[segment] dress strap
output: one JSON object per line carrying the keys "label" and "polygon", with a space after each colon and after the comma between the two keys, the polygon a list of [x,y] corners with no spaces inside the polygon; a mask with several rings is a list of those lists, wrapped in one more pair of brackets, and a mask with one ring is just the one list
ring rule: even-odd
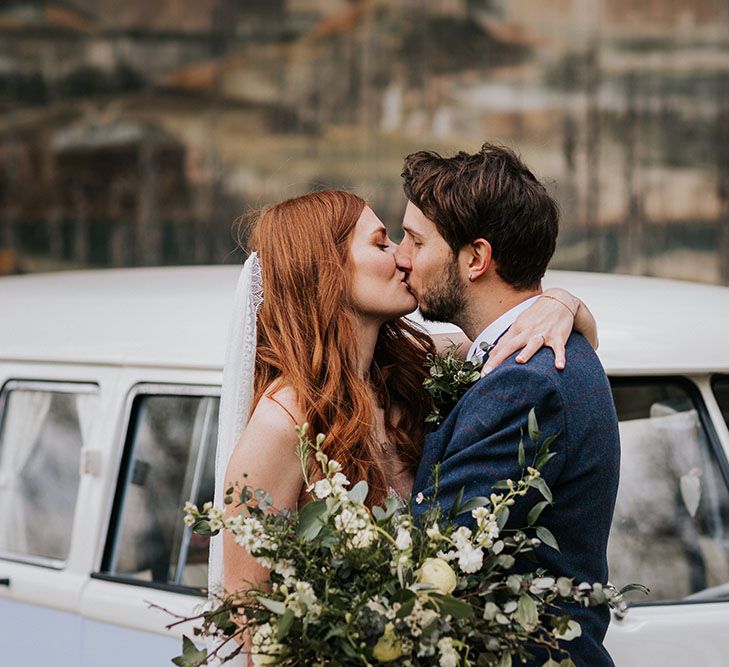
{"label": "dress strap", "polygon": [[267,394],[265,396],[277,404],[286,412],[293,422],[294,424],[298,424],[297,420],[291,412],[278,400],[273,396],[275,395]]}

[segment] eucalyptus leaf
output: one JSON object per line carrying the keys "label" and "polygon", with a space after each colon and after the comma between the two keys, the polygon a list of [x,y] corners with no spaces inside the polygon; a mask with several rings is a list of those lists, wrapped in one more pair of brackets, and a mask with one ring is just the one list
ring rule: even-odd
{"label": "eucalyptus leaf", "polygon": [[546,437],[540,446],[538,452],[538,456],[540,456],[547,453],[552,444],[555,442],[559,435],[559,433]]}
{"label": "eucalyptus leaf", "polygon": [[354,502],[360,504],[364,504],[366,498],[368,493],[368,485],[366,480],[360,480],[352,489],[348,491],[348,497]]}
{"label": "eucalyptus leaf", "polygon": [[542,526],[536,527],[536,536],[545,544],[549,546],[558,551],[559,551],[558,544],[553,534],[546,528]]}
{"label": "eucalyptus leaf", "polygon": [[529,436],[533,443],[536,444],[541,440],[542,434],[539,428],[536,416],[535,409],[533,408],[529,411],[528,420],[528,428]]}
{"label": "eucalyptus leaf", "polygon": [[291,609],[287,608],[286,610],[279,620],[276,634],[278,642],[281,642],[288,634],[293,624],[295,616]]}
{"label": "eucalyptus leaf", "polygon": [[520,596],[515,614],[515,618],[522,627],[530,633],[538,626],[538,610],[535,602],[530,595],[526,594]]}
{"label": "eucalyptus leaf", "polygon": [[460,513],[461,504],[463,499],[464,491],[464,487],[461,487],[454,500],[451,508],[447,517],[452,520]]}
{"label": "eucalyptus leaf", "polygon": [[557,452],[547,452],[549,453],[540,454],[536,459],[533,467],[537,469],[537,470],[541,470],[546,464],[550,460],[554,457],[557,456]]}
{"label": "eucalyptus leaf", "polygon": [[283,602],[273,600],[262,596],[258,596],[257,599],[261,604],[272,612],[280,616],[282,616],[286,613],[287,609]]}
{"label": "eucalyptus leaf", "polygon": [[307,541],[313,540],[319,533],[323,527],[322,516],[326,514],[327,510],[327,504],[325,500],[318,500],[309,503],[303,507],[299,515],[299,525],[297,529],[297,534]]}
{"label": "eucalyptus leaf", "polygon": [[527,519],[527,526],[533,526],[543,511],[550,503],[546,500],[538,503],[532,508],[528,514]]}
{"label": "eucalyptus leaf", "polygon": [[474,613],[473,608],[468,604],[449,595],[434,595],[433,597],[438,605],[441,615],[449,615],[456,619],[463,619],[472,617]]}
{"label": "eucalyptus leaf", "polygon": [[384,500],[385,512],[384,516],[382,518],[383,521],[389,520],[397,510],[400,507],[398,499],[391,497],[389,497]]}
{"label": "eucalyptus leaf", "polygon": [[523,437],[519,440],[518,453],[518,459],[519,467],[523,470],[526,466],[526,457],[523,439]]}
{"label": "eucalyptus leaf", "polygon": [[497,525],[500,530],[502,530],[506,524],[508,520],[510,512],[508,508],[504,506],[498,513],[496,518],[497,520]]}
{"label": "eucalyptus leaf", "polygon": [[470,513],[476,508],[488,506],[490,502],[489,498],[482,496],[478,496],[468,500],[461,508],[458,514]]}
{"label": "eucalyptus leaf", "polygon": [[529,482],[529,486],[538,489],[547,502],[552,503],[553,501],[553,497],[548,485],[543,478],[539,477]]}

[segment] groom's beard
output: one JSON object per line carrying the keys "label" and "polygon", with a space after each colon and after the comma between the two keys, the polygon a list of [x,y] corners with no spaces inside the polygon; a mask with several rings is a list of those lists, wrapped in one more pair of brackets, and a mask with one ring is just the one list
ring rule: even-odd
{"label": "groom's beard", "polygon": [[420,312],[426,320],[437,322],[453,322],[456,317],[465,308],[465,287],[461,279],[458,269],[457,261],[454,259],[448,266],[436,279],[432,280],[430,286],[418,296]]}

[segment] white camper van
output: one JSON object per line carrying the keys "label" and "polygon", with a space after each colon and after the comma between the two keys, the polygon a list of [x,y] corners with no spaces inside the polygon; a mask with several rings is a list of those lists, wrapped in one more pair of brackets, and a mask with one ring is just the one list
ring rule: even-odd
{"label": "white camper van", "polygon": [[[184,527],[181,509],[187,499],[200,504],[212,496],[214,448],[227,319],[238,274],[235,266],[74,272],[0,279],[0,663],[5,667],[158,667],[180,652],[181,629],[165,630],[172,618],[147,603],[189,615],[201,603],[200,590],[206,583],[207,542]],[[644,278],[552,272],[546,282],[571,289],[588,303],[600,323],[600,356],[612,382],[622,438],[621,484],[609,552],[611,578],[617,586],[636,580],[651,587],[651,596],[637,603],[624,621],[613,621],[606,643],[618,667],[716,666],[729,664],[729,289]]]}

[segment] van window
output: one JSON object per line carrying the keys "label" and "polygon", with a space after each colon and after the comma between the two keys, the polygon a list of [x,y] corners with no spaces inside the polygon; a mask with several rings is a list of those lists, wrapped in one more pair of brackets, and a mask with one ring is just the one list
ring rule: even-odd
{"label": "van window", "polygon": [[690,383],[677,379],[639,379],[633,380],[613,380],[613,392],[620,424],[621,452],[621,480],[608,550],[611,581],[619,586],[632,582],[642,583],[651,589],[648,601],[713,600],[729,597],[729,492],[720,468],[719,454],[712,446],[701,417],[702,404],[698,392]]}
{"label": "van window", "polygon": [[0,391],[0,548],[2,557],[34,562],[60,568],[68,557],[80,477],[79,470],[82,447],[87,441],[98,398],[96,385],[85,385],[22,381],[10,381]]}
{"label": "van window", "polygon": [[717,375],[712,380],[712,387],[716,401],[721,411],[724,421],[729,429],[729,376],[723,375]]}
{"label": "van window", "polygon": [[216,396],[184,395],[156,395],[139,393],[134,399],[112,522],[102,572],[117,577],[156,584],[198,588],[207,586],[208,539],[194,534],[183,523],[183,505],[189,500],[199,505],[212,499],[214,490],[214,464],[219,400]]}

